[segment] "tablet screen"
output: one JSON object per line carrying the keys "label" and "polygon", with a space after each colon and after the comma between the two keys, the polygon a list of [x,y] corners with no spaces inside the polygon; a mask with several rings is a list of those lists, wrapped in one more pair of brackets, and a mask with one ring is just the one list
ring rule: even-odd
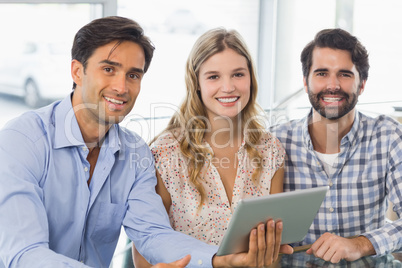
{"label": "tablet screen", "polygon": [[327,185],[313,188],[286,192],[260,197],[256,197],[240,200],[229,223],[228,228],[224,236],[217,253],[218,256],[248,251],[249,239],[250,231],[260,223],[265,222],[270,219],[279,220],[283,220],[282,244],[287,244],[302,241],[306,235],[325,197],[327,191],[329,187]]}

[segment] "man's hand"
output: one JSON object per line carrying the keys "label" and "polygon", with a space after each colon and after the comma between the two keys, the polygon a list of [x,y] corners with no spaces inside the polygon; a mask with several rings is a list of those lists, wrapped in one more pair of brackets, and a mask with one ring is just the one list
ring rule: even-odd
{"label": "man's hand", "polygon": [[191,255],[187,255],[184,257],[183,258],[171,263],[160,263],[153,266],[150,268],[184,268],[189,263],[191,259]]}
{"label": "man's hand", "polygon": [[348,261],[354,261],[362,257],[375,254],[374,248],[370,241],[364,236],[360,236],[353,238],[345,238],[329,233],[324,233],[317,241],[312,244],[311,248],[306,251],[307,254],[313,254],[317,257],[333,263],[337,263],[344,259]]}
{"label": "man's hand", "polygon": [[266,226],[263,224],[258,225],[256,229],[251,230],[249,241],[249,251],[246,253],[241,253],[222,256],[214,256],[213,261],[213,267],[265,267],[274,263],[278,258],[279,253],[289,254],[293,254],[293,248],[288,245],[281,245],[281,238],[283,227],[283,223],[279,220],[276,224],[273,220],[269,220]]}

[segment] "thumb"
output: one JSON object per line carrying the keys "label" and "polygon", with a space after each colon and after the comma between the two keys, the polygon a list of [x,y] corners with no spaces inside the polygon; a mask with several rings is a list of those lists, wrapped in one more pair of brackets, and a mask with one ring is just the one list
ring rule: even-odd
{"label": "thumb", "polygon": [[289,246],[291,245],[285,244],[283,245],[281,245],[280,248],[280,253],[285,254],[292,254],[294,251],[293,247]]}
{"label": "thumb", "polygon": [[176,261],[171,263],[172,264],[178,267],[183,267],[183,268],[187,266],[191,259],[191,255],[186,255],[186,256]]}

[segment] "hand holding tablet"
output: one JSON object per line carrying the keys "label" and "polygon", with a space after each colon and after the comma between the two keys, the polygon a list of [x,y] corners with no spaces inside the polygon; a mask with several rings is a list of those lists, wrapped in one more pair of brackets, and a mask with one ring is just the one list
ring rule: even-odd
{"label": "hand holding tablet", "polygon": [[301,241],[307,233],[328,190],[328,186],[312,188],[275,194],[267,196],[244,199],[239,202],[230,222],[227,230],[216,255],[220,256],[248,251],[250,231],[258,226],[259,223],[265,223],[270,219],[279,220],[283,221],[282,244],[287,244]]}

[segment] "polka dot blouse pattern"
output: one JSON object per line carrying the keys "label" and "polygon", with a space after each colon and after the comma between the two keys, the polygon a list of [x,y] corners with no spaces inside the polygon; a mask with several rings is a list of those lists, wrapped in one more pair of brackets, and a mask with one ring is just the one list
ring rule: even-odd
{"label": "polka dot blouse pattern", "polygon": [[[206,160],[202,171],[203,177],[202,184],[207,195],[206,200],[202,206],[201,210],[198,210],[200,196],[197,190],[190,182],[188,175],[188,161],[181,152],[179,143],[172,133],[168,132],[161,135],[154,143],[151,149],[155,159],[155,166],[166,188],[170,194],[172,202],[169,213],[170,222],[173,229],[192,236],[209,244],[219,245],[227,228],[228,223],[239,200],[250,197],[268,195],[270,191],[271,180],[276,171],[284,163],[285,152],[278,139],[269,133],[265,133],[256,147],[262,157],[263,169],[257,184],[252,182],[253,164],[249,157],[243,142],[237,153],[238,160],[237,173],[233,190],[232,201],[230,205],[218,171],[211,162]],[[205,142],[205,146],[210,146]]]}

